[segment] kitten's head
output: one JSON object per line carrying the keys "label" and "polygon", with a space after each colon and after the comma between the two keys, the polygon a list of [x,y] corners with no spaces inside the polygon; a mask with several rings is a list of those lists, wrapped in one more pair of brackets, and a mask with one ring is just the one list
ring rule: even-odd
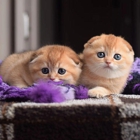
{"label": "kitten's head", "polygon": [[66,83],[72,84],[76,84],[77,81],[81,72],[82,63],[81,63],[80,59],[76,53],[70,48],[65,46],[55,45],[49,45],[44,47],[43,47],[36,51],[33,55],[29,64],[29,66],[30,72],[34,81],[34,82],[39,80],[42,79],[58,81],[62,80]]}
{"label": "kitten's head", "polygon": [[111,34],[108,35],[104,34],[100,35],[102,36],[96,36],[90,39],[84,46],[85,48],[83,52],[85,64],[89,69],[90,71],[99,76],[107,78],[115,78],[123,76],[124,74],[128,74],[131,68],[132,64],[134,60],[134,54],[133,50],[131,46],[127,41],[120,37],[115,36]]}

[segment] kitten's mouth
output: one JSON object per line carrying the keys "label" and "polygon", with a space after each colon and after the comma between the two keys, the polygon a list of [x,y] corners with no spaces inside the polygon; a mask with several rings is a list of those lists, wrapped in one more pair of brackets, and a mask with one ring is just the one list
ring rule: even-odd
{"label": "kitten's mouth", "polygon": [[103,68],[113,69],[111,67],[111,66],[108,65]]}

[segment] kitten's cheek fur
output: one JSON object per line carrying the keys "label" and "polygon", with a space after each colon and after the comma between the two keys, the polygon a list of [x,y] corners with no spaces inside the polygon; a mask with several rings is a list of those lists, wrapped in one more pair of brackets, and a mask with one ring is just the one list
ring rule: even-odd
{"label": "kitten's cheek fur", "polygon": [[88,94],[89,97],[95,97],[100,98],[111,94],[111,92],[105,88],[103,87],[94,87],[96,88],[89,89]]}

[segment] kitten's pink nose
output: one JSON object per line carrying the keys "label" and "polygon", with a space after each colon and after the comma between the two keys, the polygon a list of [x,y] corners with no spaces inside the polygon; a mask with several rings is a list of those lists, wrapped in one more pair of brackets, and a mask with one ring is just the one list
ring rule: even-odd
{"label": "kitten's pink nose", "polygon": [[110,62],[106,62],[107,65],[108,63],[108,65],[112,63]]}

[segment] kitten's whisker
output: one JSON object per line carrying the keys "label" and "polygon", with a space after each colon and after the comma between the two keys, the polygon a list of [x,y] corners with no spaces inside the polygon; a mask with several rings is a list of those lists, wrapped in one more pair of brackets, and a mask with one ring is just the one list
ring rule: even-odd
{"label": "kitten's whisker", "polygon": [[98,65],[99,66],[95,66],[97,67],[92,70],[95,72],[96,72],[102,68],[102,66]]}

